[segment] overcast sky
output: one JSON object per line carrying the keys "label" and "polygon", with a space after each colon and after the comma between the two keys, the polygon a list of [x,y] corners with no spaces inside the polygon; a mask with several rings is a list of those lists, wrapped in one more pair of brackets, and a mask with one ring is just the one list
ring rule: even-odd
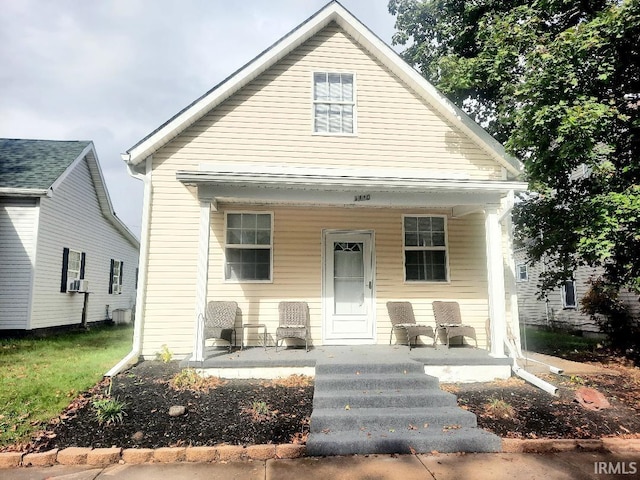
{"label": "overcast sky", "polygon": [[[324,0],[0,0],[0,137],[63,140],[93,140],[116,214],[139,237],[142,205],[142,183],[130,177],[120,155],[157,127],[297,26],[326,4]],[[387,12],[387,0],[342,0],[341,4],[390,45],[395,19]]]}

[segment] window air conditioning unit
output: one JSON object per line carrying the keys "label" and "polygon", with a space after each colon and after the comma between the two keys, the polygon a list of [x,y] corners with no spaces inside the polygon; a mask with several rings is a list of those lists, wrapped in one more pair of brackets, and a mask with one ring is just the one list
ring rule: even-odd
{"label": "window air conditioning unit", "polygon": [[69,280],[68,285],[67,291],[70,292],[87,292],[88,290],[88,281],[83,279],[72,279],[74,280]]}

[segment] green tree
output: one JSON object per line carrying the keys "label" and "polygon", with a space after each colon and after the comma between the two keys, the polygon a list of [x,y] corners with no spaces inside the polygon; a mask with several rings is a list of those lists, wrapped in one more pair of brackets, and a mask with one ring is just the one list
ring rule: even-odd
{"label": "green tree", "polygon": [[542,0],[536,1],[390,0],[388,9],[396,18],[395,44],[406,45],[403,57],[504,144],[509,152],[522,159],[532,194],[524,197],[516,209],[517,235],[526,242],[532,260],[544,258],[550,266],[542,287],[549,290],[570,276],[577,267],[585,264],[604,267],[606,282],[615,287],[627,286],[640,291],[640,31],[640,4],[638,0]]}

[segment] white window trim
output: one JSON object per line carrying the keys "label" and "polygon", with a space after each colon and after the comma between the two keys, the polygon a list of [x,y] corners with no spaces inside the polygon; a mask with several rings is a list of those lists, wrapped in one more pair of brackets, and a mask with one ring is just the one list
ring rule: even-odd
{"label": "white window trim", "polygon": [[[353,137],[357,136],[358,126],[357,117],[358,119],[357,104],[357,82],[356,73],[351,71],[335,70],[315,70],[310,72],[311,94],[311,116],[311,125],[310,123],[311,134],[315,136],[349,137]],[[349,74],[353,76],[353,102],[329,102],[344,105],[353,105],[353,133],[335,132],[315,132],[315,107],[316,103],[328,103],[315,100],[315,87],[314,76],[316,73]]]}
{"label": "white window trim", "polygon": [[[69,249],[69,256],[67,260],[67,281],[72,280],[81,279],[82,261],[82,252],[71,249]],[[78,270],[70,270],[71,260],[71,255],[73,252],[79,256]],[[71,272],[76,272],[76,276],[71,276]]]}
{"label": "white window trim", "polygon": [[[448,218],[446,215],[436,214],[402,214],[402,236],[401,240],[402,244],[402,257],[403,279],[405,284],[433,284],[442,285],[451,283],[450,272],[450,262],[448,232]],[[412,217],[418,218],[421,217],[435,217],[444,219],[445,247],[407,247],[405,244],[405,218]],[[407,280],[406,275],[406,264],[405,262],[407,250],[412,251],[421,251],[425,250],[440,251],[445,251],[445,258],[446,262],[445,267],[446,280]]]}
{"label": "white window trim", "polygon": [[[528,265],[525,263],[521,263],[516,265],[516,279],[517,283],[523,283],[528,281],[529,280],[528,269]],[[520,273],[521,266],[522,267],[524,267],[525,274],[524,278],[521,278]]]}
{"label": "white window trim", "polygon": [[[578,300],[577,295],[576,283],[575,280],[565,280],[561,288],[561,292],[562,304],[564,309],[577,309]],[[575,304],[573,305],[567,305],[566,298],[565,287],[566,289],[566,282],[572,282]]]}
{"label": "white window trim", "polygon": [[[224,236],[223,257],[222,280],[225,283],[236,284],[253,283],[268,284],[273,283],[273,262],[274,240],[274,213],[270,211],[237,210],[239,211],[225,211],[224,220]],[[227,263],[226,252],[227,248],[256,248],[253,246],[246,246],[236,245],[228,246],[227,241],[227,228],[228,222],[227,218],[229,214],[270,214],[270,227],[271,231],[269,248],[270,252],[270,265],[269,280],[251,280],[227,279],[225,275]],[[265,247],[264,245],[260,245],[259,248]]]}
{"label": "white window trim", "polygon": [[122,286],[120,282],[120,273],[122,269],[123,261],[119,260],[113,259],[113,271],[111,277],[111,295],[118,295],[122,294]]}

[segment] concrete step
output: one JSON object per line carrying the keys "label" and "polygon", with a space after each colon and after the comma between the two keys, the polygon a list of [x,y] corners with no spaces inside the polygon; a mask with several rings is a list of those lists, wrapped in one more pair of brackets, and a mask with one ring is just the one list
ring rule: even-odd
{"label": "concrete step", "polygon": [[359,408],[383,408],[387,407],[406,408],[410,407],[427,408],[435,407],[456,406],[457,402],[455,395],[436,389],[423,389],[361,390],[325,390],[314,388],[313,408],[332,408],[340,410]]}
{"label": "concrete step", "polygon": [[365,373],[357,374],[351,373],[333,374],[323,374],[316,377],[315,384],[315,389],[332,389],[336,390],[349,389],[376,390],[385,389],[389,390],[398,389],[420,388],[425,389],[439,389],[439,382],[437,378],[423,373],[411,372],[406,374],[395,374]]}
{"label": "concrete step", "polygon": [[501,440],[498,436],[477,428],[462,427],[457,429],[445,429],[439,428],[416,430],[399,430],[380,429],[351,431],[323,432],[312,432],[308,439],[306,447],[307,454],[312,456],[335,455],[370,454],[378,453],[383,454],[397,453],[401,454],[439,452],[497,452],[501,450]]}
{"label": "concrete step", "polygon": [[314,409],[311,418],[311,428],[314,432],[359,430],[363,429],[392,429],[396,431],[433,429],[455,426],[468,427],[477,427],[477,417],[472,413],[451,405],[451,407],[427,408],[397,408],[393,407],[381,408],[356,408],[348,410],[328,409]]}
{"label": "concrete step", "polygon": [[424,365],[418,362],[407,360],[409,361],[399,363],[395,362],[366,363],[358,362],[347,363],[341,362],[325,362],[316,364],[315,371],[316,376],[326,374],[363,374],[372,373],[391,374],[424,373]]}

